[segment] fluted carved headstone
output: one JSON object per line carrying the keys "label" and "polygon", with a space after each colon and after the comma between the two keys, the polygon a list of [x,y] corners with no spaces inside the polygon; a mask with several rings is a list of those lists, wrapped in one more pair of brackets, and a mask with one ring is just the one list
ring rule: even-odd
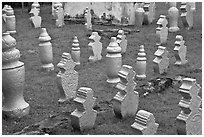
{"label": "fluted carved headstone", "polygon": [[25,78],[25,70],[24,63],[20,61],[19,62],[20,56],[20,52],[16,47],[16,40],[8,33],[3,33],[2,40],[2,90],[4,98],[2,105],[2,114],[8,117],[16,118],[20,118],[28,114],[30,109],[29,104],[25,102],[23,94],[24,90]]}

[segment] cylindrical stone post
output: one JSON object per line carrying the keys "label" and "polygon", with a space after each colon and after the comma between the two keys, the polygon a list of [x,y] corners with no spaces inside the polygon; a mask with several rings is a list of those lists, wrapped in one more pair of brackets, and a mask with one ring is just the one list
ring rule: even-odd
{"label": "cylindrical stone post", "polygon": [[13,118],[20,118],[28,114],[30,109],[29,105],[24,99],[23,95],[25,79],[25,70],[24,63],[19,61],[20,57],[20,52],[19,50],[15,48],[16,44],[16,40],[8,33],[3,33],[2,42],[2,90],[4,98],[2,105],[2,114],[5,116]]}
{"label": "cylindrical stone post", "polygon": [[139,51],[136,64],[136,78],[139,79],[145,79],[146,77],[146,73],[145,75],[146,71],[146,54],[144,49],[144,45],[141,45]]}
{"label": "cylindrical stone post", "polygon": [[121,48],[118,44],[116,40],[116,37],[111,37],[111,41],[107,48],[106,63],[107,67],[106,70],[107,78],[108,76],[107,82],[111,84],[114,84],[119,82],[120,80],[119,76],[118,78],[118,73],[122,66],[122,61]]}
{"label": "cylindrical stone post", "polygon": [[52,45],[50,42],[51,38],[48,34],[46,30],[46,28],[42,28],[41,31],[41,33],[39,39],[40,43],[39,44],[39,54],[42,65],[42,69],[46,71],[50,71],[54,70],[54,65],[52,64],[53,60],[53,56]]}

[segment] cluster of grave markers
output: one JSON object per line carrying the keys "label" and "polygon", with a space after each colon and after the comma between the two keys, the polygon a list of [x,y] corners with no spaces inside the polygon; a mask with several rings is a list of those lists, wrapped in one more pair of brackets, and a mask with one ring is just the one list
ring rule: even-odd
{"label": "cluster of grave markers", "polygon": [[[117,37],[112,37],[110,43],[107,48],[106,63],[107,82],[111,85],[115,84],[115,88],[120,90],[112,99],[113,109],[116,116],[122,118],[129,117],[127,116],[135,117],[135,122],[130,126],[135,130],[144,135],[155,134],[159,125],[155,120],[153,114],[144,110],[138,110],[139,100],[139,96],[138,92],[134,90],[137,85],[134,80],[135,76],[138,79],[146,79],[146,56],[143,44],[139,49],[137,60],[136,73],[130,65],[122,65],[122,55],[125,54],[127,46],[127,40],[123,30],[119,30]],[[24,63],[19,61],[20,53],[15,47],[16,41],[10,34],[16,33],[15,26],[15,18],[13,9],[7,5],[3,10],[3,18],[7,25],[7,32],[3,33],[2,42],[2,80],[4,100],[2,110],[5,115],[12,117],[21,117],[28,114],[30,108],[28,103],[24,101],[23,90],[25,79],[25,72]],[[94,93],[91,88],[81,87],[77,90],[78,80],[78,74],[74,69],[75,65],[80,65],[80,48],[77,36],[74,36],[71,53],[72,54],[64,52],[60,61],[57,65],[60,71],[57,75],[56,81],[60,95],[59,103],[72,99],[76,105],[76,110],[71,113],[71,123],[74,129],[83,130],[89,128],[93,128],[96,118],[97,112],[93,108],[96,99],[93,95]],[[201,87],[197,84],[195,79],[188,78],[184,78],[181,86],[179,90],[182,96],[182,100],[178,103],[182,110],[178,117],[176,119],[178,122],[178,134],[201,134],[202,117],[201,98],[197,95],[200,91]],[[157,22],[156,35],[158,39],[158,48],[154,55],[155,55],[153,72],[161,74],[166,73],[169,65],[168,51],[164,46],[167,40],[168,35],[168,31],[173,32],[179,31],[176,20],[171,22],[168,30],[167,26],[168,22],[165,15],[161,15]],[[42,64],[41,68],[45,71],[54,71],[52,45],[50,41],[52,39],[47,32],[46,28],[41,28],[41,32],[39,38],[39,57]],[[100,41],[101,38],[96,31],[91,33],[93,34],[89,37],[90,43],[88,44],[89,54],[89,60],[95,62],[102,59],[101,53],[103,45]],[[175,65],[183,65],[187,63],[186,57],[187,49],[184,44],[185,42],[181,35],[177,35],[176,38],[174,51],[176,60]],[[191,29],[193,25],[191,17],[187,17],[184,20],[184,16],[191,16],[191,15],[187,13],[183,14],[186,8],[186,12],[192,10],[190,4],[186,4],[182,3],[181,9],[182,13],[181,17],[184,25],[187,29]],[[33,3],[31,11],[35,17],[30,18],[36,28],[41,26],[34,21],[39,19],[39,3]],[[59,27],[63,26],[63,21],[59,19],[59,15],[57,15],[60,11],[61,5],[58,2],[54,8],[54,15],[56,15],[56,25]],[[173,5],[169,10],[169,19],[173,20],[179,18],[173,16],[178,14],[174,3],[170,3]],[[89,31],[92,27],[89,15],[91,10],[87,9],[87,20],[86,24]],[[154,18],[147,18],[151,15],[145,15],[145,22],[151,23]],[[144,9],[147,11],[146,5]]]}

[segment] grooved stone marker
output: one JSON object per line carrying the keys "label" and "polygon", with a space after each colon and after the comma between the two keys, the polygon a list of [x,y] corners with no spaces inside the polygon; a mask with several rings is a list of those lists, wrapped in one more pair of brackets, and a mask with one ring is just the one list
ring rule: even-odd
{"label": "grooved stone marker", "polygon": [[139,51],[136,64],[136,72],[137,74],[136,75],[137,79],[145,79],[146,77],[146,73],[145,75],[146,71],[146,62],[147,58],[146,60],[146,54],[144,49],[144,45],[141,45]]}
{"label": "grooved stone marker", "polygon": [[126,51],[127,46],[127,42],[126,35],[125,35],[123,30],[119,30],[118,33],[117,38],[117,42],[121,48],[121,54],[124,54]]}
{"label": "grooved stone marker", "polygon": [[102,58],[101,54],[102,50],[102,43],[100,41],[101,38],[98,34],[98,32],[92,32],[92,34],[89,38],[90,42],[88,45],[90,53],[89,61],[90,59],[90,61],[94,61],[101,60]]}
{"label": "grooved stone marker", "polygon": [[78,130],[83,131],[85,129],[90,129],[94,127],[95,122],[97,114],[97,111],[93,109],[94,104],[96,99],[97,98],[93,97],[93,90],[90,88],[84,87],[80,87],[77,92],[76,98],[74,100],[75,106],[76,104],[76,109],[72,112],[70,116],[71,120],[71,124],[73,128]]}
{"label": "grooved stone marker", "polygon": [[5,116],[12,118],[20,118],[24,116],[29,114],[30,107],[28,103],[24,100],[23,91],[24,93],[25,81],[25,67],[23,62],[19,61],[20,57],[20,52],[16,47],[16,40],[8,33],[3,33],[2,40],[2,91],[4,99],[3,98],[2,105],[2,115]]}
{"label": "grooved stone marker", "polygon": [[40,40],[39,47],[39,54],[42,65],[42,69],[46,71],[53,71],[54,69],[54,65],[52,64],[53,60],[53,55],[52,46],[51,41],[50,43],[51,38],[48,34],[46,28],[41,28],[41,33],[39,37],[39,42]]}
{"label": "grooved stone marker", "polygon": [[71,55],[74,62],[76,62],[76,65],[80,65],[80,49],[79,42],[77,36],[74,36],[73,42],[71,50]]}
{"label": "grooved stone marker", "polygon": [[158,50],[153,54],[156,56],[154,60],[153,59],[154,67],[154,72],[157,73],[161,74],[166,73],[167,73],[167,71],[169,64],[169,60],[168,55],[169,53],[166,49],[166,47],[160,46],[158,46]]}
{"label": "grooved stone marker", "polygon": [[143,6],[145,12],[144,15],[144,24],[146,24],[147,25],[152,23],[155,18],[155,2],[145,2],[144,4],[144,8]]}
{"label": "grooved stone marker", "polygon": [[181,109],[181,111],[179,115],[178,115],[176,119],[177,123],[177,132],[178,134],[193,135],[202,135],[202,110],[201,106],[202,104],[202,100],[200,96],[198,96],[199,93],[201,89],[200,85],[196,83],[196,79],[189,78],[185,78],[184,77],[183,82],[179,89],[179,93],[183,96],[182,97],[178,105]]}
{"label": "grooved stone marker", "polygon": [[39,10],[41,9],[38,9],[35,7],[31,9],[30,13],[31,13],[35,16],[30,17],[30,19],[32,22],[34,26],[34,28],[40,28],[41,26],[41,22],[42,20],[40,16],[38,16],[40,11]]}
{"label": "grooved stone marker", "polygon": [[107,78],[107,83],[111,84],[115,84],[119,82],[120,80],[120,78],[118,76],[118,72],[121,68],[122,65],[122,61],[121,48],[118,44],[116,40],[116,37],[111,37],[111,41],[107,48],[106,62],[107,68],[106,67],[106,72],[108,79]]}
{"label": "grooved stone marker", "polygon": [[158,21],[157,22],[156,34],[157,38],[157,42],[160,44],[165,44],[167,42],[168,34],[168,27],[167,26],[168,22],[166,18],[166,16],[162,15],[160,15],[160,17]]}
{"label": "grooved stone marker", "polygon": [[155,123],[155,119],[153,114],[144,110],[139,110],[137,114],[136,113],[135,121],[131,126],[132,128],[138,132],[143,135],[154,135],[156,132],[158,128],[159,124],[157,123]]}
{"label": "grooved stone marker", "polygon": [[179,15],[179,11],[176,7],[176,2],[173,3],[175,3],[174,7],[172,3],[172,5],[169,9],[168,11],[169,23],[169,32],[175,32],[179,31],[178,22]]}
{"label": "grooved stone marker", "polygon": [[182,2],[181,5],[180,9],[182,13],[181,14],[181,19],[183,24],[186,29],[188,29],[188,30],[193,28],[193,22],[194,24],[193,20],[193,16],[194,10],[192,10],[190,5],[185,2]]}
{"label": "grooved stone marker", "polygon": [[116,88],[120,90],[114,97],[112,100],[113,105],[113,109],[116,116],[122,118],[124,118],[129,116],[134,117],[137,111],[139,99],[139,95],[138,92],[134,91],[136,84],[134,81],[135,74],[136,74],[132,67],[127,65],[123,65],[121,69],[118,73],[119,78],[120,76],[120,81],[116,86]]}
{"label": "grooved stone marker", "polygon": [[186,59],[187,47],[184,45],[185,41],[184,41],[182,36],[181,35],[177,35],[176,38],[174,50],[174,54],[176,59],[175,65],[183,65],[187,63],[188,61]]}
{"label": "grooved stone marker", "polygon": [[76,97],[76,91],[78,84],[78,72],[74,70],[74,68],[76,64],[72,59],[70,54],[65,52],[62,54],[62,58],[61,60],[57,65],[57,66],[60,70],[57,76],[56,82],[60,93],[60,99],[57,101],[61,102],[65,102],[64,101],[72,99]]}

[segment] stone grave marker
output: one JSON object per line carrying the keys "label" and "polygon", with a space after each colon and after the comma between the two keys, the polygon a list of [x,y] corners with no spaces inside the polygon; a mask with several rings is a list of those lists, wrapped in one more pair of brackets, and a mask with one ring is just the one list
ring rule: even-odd
{"label": "stone grave marker", "polygon": [[123,30],[119,30],[118,33],[117,38],[117,42],[121,48],[121,54],[124,54],[126,51],[127,46],[127,42],[126,35],[125,35]]}
{"label": "stone grave marker", "polygon": [[157,123],[155,123],[155,119],[153,114],[144,110],[139,110],[136,115],[135,120],[135,121],[131,126],[131,127],[142,135],[154,135],[156,132],[158,128],[159,124]]}
{"label": "stone grave marker", "polygon": [[154,67],[154,72],[159,74],[163,74],[168,72],[167,71],[169,64],[169,60],[168,56],[169,52],[167,51],[166,47],[160,46],[158,46],[158,48],[156,52],[153,54],[156,56],[154,60],[153,59]]}
{"label": "stone grave marker", "polygon": [[141,45],[139,49],[137,60],[136,65],[136,75],[137,79],[145,79],[146,77],[146,73],[145,75],[146,71],[146,62],[147,58],[146,60],[146,54],[144,49],[144,45]]}
{"label": "stone grave marker", "polygon": [[65,25],[64,22],[64,11],[62,7],[57,7],[55,13],[56,11],[56,26],[59,27],[63,27],[61,26]]}
{"label": "stone grave marker", "polygon": [[134,90],[136,85],[137,85],[134,81],[135,74],[136,74],[132,67],[127,65],[123,65],[121,69],[118,73],[119,78],[120,76],[120,81],[116,86],[116,88],[120,90],[114,97],[111,102],[112,102],[113,106],[113,108],[114,112],[117,117],[124,118],[129,116],[134,117],[137,111],[139,100],[139,93]]}
{"label": "stone grave marker", "polygon": [[57,66],[60,70],[57,76],[56,82],[60,93],[60,99],[57,101],[62,102],[66,102],[64,101],[68,100],[72,99],[76,97],[76,92],[78,84],[78,72],[74,70],[74,68],[76,65],[76,64],[72,59],[70,54],[65,52],[62,54],[62,58],[61,60],[57,65]]}
{"label": "stone grave marker", "polygon": [[181,11],[181,19],[183,24],[186,29],[188,29],[188,30],[193,28],[194,21],[193,20],[193,15],[194,17],[193,12],[195,11],[192,10],[190,5],[185,2],[182,2],[181,5],[180,9]]}
{"label": "stone grave marker", "polygon": [[122,61],[121,48],[118,44],[116,40],[116,37],[111,37],[111,41],[106,50],[107,50],[106,61],[106,72],[108,79],[107,78],[107,83],[111,84],[115,84],[119,82],[120,80],[119,76],[118,78],[118,73],[121,68],[122,64]]}
{"label": "stone grave marker", "polygon": [[143,23],[147,25],[152,23],[155,18],[155,2],[145,2],[143,8],[145,12],[144,15],[144,22]]}
{"label": "stone grave marker", "polygon": [[[168,11],[169,23],[169,32],[175,32],[179,31],[178,22],[179,15],[179,11],[176,7],[176,4],[173,5],[174,4],[170,4],[172,5],[169,9]],[[175,1],[174,3],[176,3]]]}
{"label": "stone grave marker", "polygon": [[80,87],[77,92],[76,97],[74,100],[75,106],[76,104],[76,109],[72,112],[70,116],[71,116],[71,124],[74,129],[82,131],[86,129],[90,129],[94,127],[95,122],[97,114],[97,111],[93,109],[94,104],[96,99],[93,95],[93,90],[90,88],[84,87]]}
{"label": "stone grave marker", "polygon": [[54,69],[54,65],[52,64],[53,60],[53,55],[52,46],[51,41],[50,43],[51,38],[48,34],[46,28],[41,28],[41,33],[39,37],[39,42],[40,40],[39,47],[39,56],[42,64],[41,68],[42,66],[42,70],[47,71],[53,71]]}
{"label": "stone grave marker", "polygon": [[91,19],[92,17],[89,7],[88,10],[86,14],[85,13],[86,25],[87,30],[92,30],[92,26]]}
{"label": "stone grave marker", "polygon": [[74,36],[73,42],[71,50],[71,54],[73,61],[77,64],[75,65],[80,65],[80,49],[79,42],[77,36]]}
{"label": "stone grave marker", "polygon": [[141,27],[143,24],[144,18],[144,14],[145,12],[143,8],[137,8],[135,12],[136,23],[135,23],[137,27]]}
{"label": "stone grave marker", "polygon": [[35,7],[31,9],[30,13],[31,13],[35,16],[30,17],[30,19],[32,22],[34,26],[34,28],[41,28],[41,24],[42,20],[40,16],[38,16],[40,11],[38,10],[40,9],[38,9]]}
{"label": "stone grave marker", "polygon": [[186,59],[187,47],[184,45],[185,41],[184,41],[182,36],[181,35],[177,35],[176,38],[174,50],[174,54],[176,59],[175,65],[183,65],[187,63],[188,61]]}
{"label": "stone grave marker", "polygon": [[182,97],[178,105],[181,109],[181,111],[179,115],[178,115],[176,119],[177,123],[177,132],[178,134],[191,135],[202,135],[202,107],[201,109],[202,100],[200,96],[198,95],[201,89],[200,85],[198,83],[197,85],[196,79],[188,78],[184,78],[182,84],[179,89],[179,93],[183,96]]}
{"label": "stone grave marker", "polygon": [[7,32],[11,34],[15,34],[16,32],[16,18],[15,17],[13,8],[10,6],[8,6],[5,12],[6,14],[5,19],[6,17],[6,24]]}
{"label": "stone grave marker", "polygon": [[89,61],[90,59],[90,61],[94,61],[101,60],[102,58],[101,54],[102,50],[102,43],[100,41],[101,38],[98,34],[98,32],[92,32],[92,34],[89,38],[90,42],[88,45],[90,53]]}
{"label": "stone grave marker", "polygon": [[162,15],[160,15],[160,17],[158,21],[157,22],[156,34],[157,38],[157,42],[161,44],[165,44],[167,42],[168,34],[168,27],[167,26],[168,22],[166,18],[166,16]]}

